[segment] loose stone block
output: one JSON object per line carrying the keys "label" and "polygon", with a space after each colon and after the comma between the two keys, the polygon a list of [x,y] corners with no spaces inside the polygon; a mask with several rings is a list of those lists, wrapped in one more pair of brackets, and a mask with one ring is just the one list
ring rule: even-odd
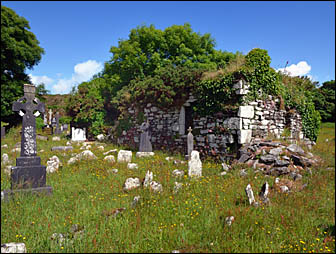
{"label": "loose stone block", "polygon": [[27,253],[27,251],[26,247],[24,243],[18,243],[13,242],[9,243],[1,244],[1,253]]}
{"label": "loose stone block", "polygon": [[240,117],[249,118],[253,118],[254,116],[254,107],[252,106],[239,106],[238,115]]}
{"label": "loose stone block", "polygon": [[121,150],[118,152],[117,161],[118,162],[131,162],[132,156],[132,151],[125,150]]}
{"label": "loose stone block", "polygon": [[103,158],[105,159],[103,160],[113,163],[115,162],[115,159],[113,155],[109,155]]}
{"label": "loose stone block", "polygon": [[146,157],[154,156],[154,152],[137,152],[136,155],[137,158]]}
{"label": "loose stone block", "polygon": [[140,187],[140,182],[139,178],[130,178],[126,179],[126,180],[123,186],[123,190],[127,191],[128,190],[134,189],[135,188]]}
{"label": "loose stone block", "polygon": [[137,169],[138,167],[139,166],[135,163],[128,163],[127,166],[128,169]]}
{"label": "loose stone block", "polygon": [[249,143],[251,141],[252,135],[252,130],[239,130],[238,133],[238,143],[241,144]]}

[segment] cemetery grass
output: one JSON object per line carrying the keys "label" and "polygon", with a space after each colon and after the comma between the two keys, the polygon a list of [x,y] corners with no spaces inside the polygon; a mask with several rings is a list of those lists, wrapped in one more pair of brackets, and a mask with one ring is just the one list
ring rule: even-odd
{"label": "cemetery grass", "polygon": [[[104,144],[104,151],[99,151],[94,144],[91,150],[98,158],[97,160],[84,160],[71,165],[66,165],[72,153],[80,153],[80,146],[73,145],[75,150],[64,152],[51,152],[51,146],[64,145],[67,141],[63,135],[61,141],[47,141],[37,140],[38,152],[43,165],[47,165],[47,160],[55,154],[59,157],[63,165],[58,172],[47,175],[47,184],[53,188],[53,196],[27,196],[17,195],[9,202],[1,202],[1,243],[24,242],[28,252],[80,252],[170,252],[177,250],[184,252],[299,252],[307,253],[335,252],[335,123],[322,124],[316,146],[311,151],[322,158],[323,162],[312,168],[312,176],[307,172],[303,174],[303,182],[308,184],[304,190],[285,194],[277,192],[273,187],[274,176],[267,177],[243,165],[237,165],[226,176],[220,176],[221,165],[209,159],[203,161],[203,177],[194,180],[187,177],[187,164],[174,165],[172,161],[164,160],[168,155],[183,161],[182,156],[156,151],[153,158],[135,158],[134,151],[132,162],[138,163],[139,169],[129,170],[125,164],[105,162],[103,152],[116,148],[122,149],[111,144]],[[147,170],[154,172],[153,180],[162,184],[164,190],[160,193],[154,193],[142,187],[125,192],[121,188],[128,177],[144,178]],[[250,183],[256,198],[265,180],[270,184],[270,205],[255,207],[249,205],[245,192],[246,185]],[[1,148],[1,154],[7,153],[14,166],[18,154],[10,151],[20,139],[19,128],[10,131],[5,138],[1,140],[1,145],[7,144],[8,148]],[[56,233],[69,234],[73,223],[85,228],[83,236],[61,244],[51,240],[51,234]],[[10,189],[10,180],[8,175],[4,173],[4,165],[1,165],[1,190]],[[179,179],[172,176],[173,169],[184,169],[185,176]],[[184,184],[177,194],[173,190],[175,180]],[[127,209],[113,218],[113,209],[123,207]],[[248,177],[239,177],[239,168],[247,168]],[[134,209],[130,206],[136,195],[142,196]],[[232,225],[228,226],[224,220],[229,216],[235,216]],[[114,168],[120,170],[115,175],[107,171]]]}

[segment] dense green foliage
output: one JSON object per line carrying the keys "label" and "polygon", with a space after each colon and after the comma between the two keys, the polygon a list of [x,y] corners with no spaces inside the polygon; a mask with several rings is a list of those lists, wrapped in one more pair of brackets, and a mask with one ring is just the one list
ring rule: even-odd
{"label": "dense green foliage", "polygon": [[216,113],[234,109],[242,102],[241,96],[237,96],[232,86],[240,79],[243,79],[249,83],[249,93],[245,96],[244,100],[249,101],[260,99],[264,96],[269,94],[273,95],[277,95],[280,87],[279,76],[270,66],[271,60],[266,50],[256,48],[252,50],[246,55],[244,64],[243,64],[235,71],[220,75],[213,79],[207,79],[202,81],[197,88],[198,101],[196,106],[194,108],[197,112],[203,115]]}
{"label": "dense green foliage", "polygon": [[289,109],[293,108],[297,109],[300,114],[302,118],[302,125],[304,134],[311,140],[316,141],[321,122],[321,118],[319,112],[315,108],[315,106],[313,102],[313,98],[315,98],[316,91],[315,84],[307,77],[290,77],[284,74],[280,74],[280,78],[283,85],[280,90],[281,97],[284,101],[286,108]]}
{"label": "dense green foliage", "polygon": [[80,113],[77,108],[81,103],[81,98],[86,96],[84,90],[81,91],[82,95],[76,95],[79,91],[74,92],[74,97],[68,101],[68,110],[72,116],[76,116],[76,121],[91,122],[87,121],[95,110],[97,115],[103,108],[108,116],[104,118],[105,123],[111,123],[119,117],[121,110],[132,102],[138,104],[152,102],[161,107],[176,106],[176,102],[187,98],[187,94],[191,87],[196,84],[202,70],[215,70],[225,67],[227,63],[241,53],[222,52],[214,49],[215,43],[209,34],[201,35],[197,33],[193,32],[189,24],[182,25],[174,25],[165,29],[164,31],[157,29],[152,25],[148,27],[143,26],[132,29],[127,40],[119,40],[118,47],[113,46],[110,51],[113,55],[110,61],[106,62],[104,70],[93,78],[90,82],[86,82],[85,86],[89,87],[94,83],[99,82],[99,95],[103,102],[103,107],[99,104],[84,113],[82,108]]}
{"label": "dense green foliage", "polygon": [[19,16],[12,10],[4,6],[1,6],[1,117],[8,117],[13,115],[12,107],[12,103],[23,95],[23,83],[30,83],[29,77],[25,72],[26,68],[31,69],[39,62],[44,51],[39,45],[38,41],[33,33],[29,31],[30,27],[28,21],[24,18]]}
{"label": "dense green foliage", "polygon": [[40,101],[45,102],[46,100],[47,99],[43,96],[48,94],[51,92],[45,88],[45,84],[44,83],[40,83],[40,84],[36,86],[36,96]]}
{"label": "dense green foliage", "polygon": [[147,76],[143,78],[132,79],[128,86],[126,86],[118,92],[115,101],[119,101],[121,105],[129,106],[132,105],[141,108],[145,107],[148,102],[161,108],[167,108],[180,107],[185,101],[194,87],[200,80],[202,74],[200,70],[189,68],[185,66],[168,66],[159,69],[151,76]]}
{"label": "dense green foliage", "polygon": [[78,86],[77,91],[73,91],[72,95],[68,99],[67,106],[66,110],[68,115],[71,116],[74,122],[80,124],[89,124],[89,132],[94,135],[100,134],[101,129],[104,124],[104,120],[105,114],[103,102],[104,102],[100,92],[101,90],[99,80],[95,80],[91,82],[83,82]]}
{"label": "dense green foliage", "polygon": [[115,86],[112,92],[114,96],[123,86],[128,85],[130,81],[136,78],[144,78],[148,76],[152,76],[158,69],[168,66],[184,66],[193,69],[215,70],[224,67],[229,60],[235,57],[233,53],[218,51],[214,49],[215,41],[211,38],[210,34],[201,35],[192,31],[191,27],[188,23],[184,25],[174,25],[167,28],[163,31],[155,28],[154,25],[138,27],[130,31],[129,40],[119,40],[118,47],[113,46],[110,51],[113,55],[110,61],[105,64],[103,75],[108,78],[118,79],[118,82],[113,84]]}
{"label": "dense green foliage", "polygon": [[319,112],[321,116],[323,122],[335,122],[335,80],[331,80],[331,81],[324,82],[322,86],[316,89],[314,95],[313,99],[315,106],[315,107]]}

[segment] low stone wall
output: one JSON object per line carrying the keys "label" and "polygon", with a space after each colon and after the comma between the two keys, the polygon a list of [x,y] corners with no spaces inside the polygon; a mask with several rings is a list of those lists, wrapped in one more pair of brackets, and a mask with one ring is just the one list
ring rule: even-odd
{"label": "low stone wall", "polygon": [[[191,123],[194,137],[194,150],[199,151],[203,155],[217,155],[224,156],[235,153],[242,144],[248,143],[255,138],[266,138],[269,134],[279,138],[286,127],[289,131],[289,138],[303,138],[301,116],[294,110],[286,111],[280,109],[280,103],[278,99],[274,99],[270,95],[266,101],[260,100],[251,102],[244,106],[240,106],[238,112],[233,112],[229,115],[219,114],[215,116],[199,117],[193,114]],[[149,120],[150,126],[150,132],[153,149],[165,150],[187,154],[187,134],[186,129],[190,126],[187,126],[186,119],[187,119],[185,107],[190,106],[190,102],[194,101],[194,98],[190,98],[181,108],[165,112],[150,104],[144,108],[144,118]],[[139,149],[140,133],[141,135],[140,127],[141,123],[138,123],[137,116],[138,112],[137,109],[129,108],[128,112],[130,116],[131,124],[131,128],[123,133],[116,141],[120,144],[125,145],[135,149]]]}

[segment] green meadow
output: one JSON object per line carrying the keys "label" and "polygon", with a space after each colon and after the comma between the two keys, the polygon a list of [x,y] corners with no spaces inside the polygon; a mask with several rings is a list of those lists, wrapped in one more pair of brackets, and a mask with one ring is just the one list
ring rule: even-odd
{"label": "green meadow", "polygon": [[[134,150],[132,161],[138,164],[138,169],[128,169],[126,163],[113,163],[105,161],[103,153],[111,149],[123,149],[112,144],[106,143],[92,144],[91,151],[99,158],[95,160],[84,160],[68,165],[67,161],[75,154],[82,152],[79,145],[73,144],[73,151],[51,151],[51,146],[66,145],[67,139],[63,135],[60,141],[47,141],[37,140],[38,154],[41,158],[42,165],[46,165],[49,158],[56,154],[63,165],[57,172],[47,174],[47,185],[52,186],[54,193],[50,196],[23,195],[17,194],[8,202],[1,201],[1,243],[24,242],[28,252],[40,253],[45,252],[65,253],[70,252],[84,253],[91,252],[151,252],[170,253],[175,250],[181,252],[249,252],[322,253],[335,252],[335,123],[323,123],[317,142],[310,152],[324,160],[311,168],[312,175],[306,170],[301,181],[308,185],[300,192],[281,193],[273,188],[275,177],[256,173],[245,165],[234,165],[227,175],[221,176],[222,166],[211,159],[202,160],[203,166],[202,177],[197,179],[188,178],[188,164],[176,164],[164,158],[173,156],[177,160],[185,160],[181,154],[169,154],[162,151],[155,151],[154,157],[136,158]],[[128,177],[137,177],[142,180],[148,170],[154,173],[153,180],[162,184],[163,192],[155,193],[142,186],[129,191],[123,191],[123,184]],[[265,180],[270,184],[270,204],[257,207],[249,205],[245,190],[247,184],[251,184],[256,199]],[[1,141],[1,145],[7,144],[9,148],[1,148],[1,155],[8,154],[13,166],[20,152],[10,152],[21,139],[19,134],[20,128],[13,128]],[[4,171],[5,165],[1,164],[1,190],[10,189],[10,177]],[[68,234],[68,241],[59,243],[50,237],[55,233]],[[77,223],[84,232],[79,236],[72,233],[71,226]],[[176,178],[171,174],[174,169],[184,170],[184,177]],[[248,176],[239,177],[239,169],[243,167],[247,168]],[[225,221],[225,217],[234,216],[234,221],[230,227]],[[175,182],[183,183],[182,188],[178,192],[174,192]],[[141,196],[135,207],[130,206],[135,196]],[[127,209],[113,217],[113,212],[120,207]],[[118,173],[110,173],[109,169],[118,168]],[[104,145],[104,151],[97,149],[98,145]],[[289,178],[287,175],[279,178]]]}

